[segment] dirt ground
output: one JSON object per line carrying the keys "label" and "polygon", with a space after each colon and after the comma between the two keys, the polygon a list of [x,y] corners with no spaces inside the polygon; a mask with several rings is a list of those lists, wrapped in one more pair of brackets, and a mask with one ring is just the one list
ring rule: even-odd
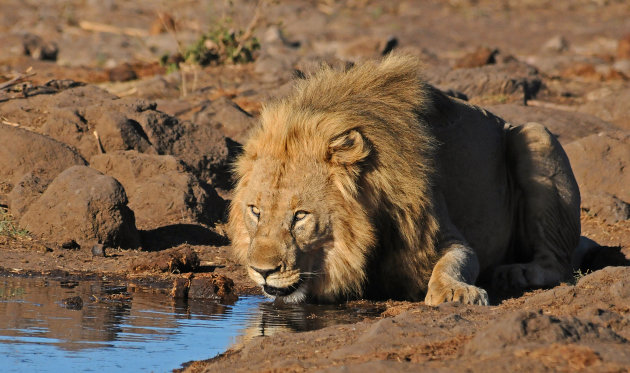
{"label": "dirt ground", "polygon": [[[374,306],[385,311],[362,322],[299,333],[280,330],[270,336],[247,339],[216,358],[187,364],[186,371],[416,371],[423,369],[442,371],[532,370],[539,371],[627,371],[630,366],[630,269],[627,258],[630,246],[630,3],[620,0],[525,1],[447,0],[434,1],[330,0],[193,2],[184,0],[117,2],[69,1],[39,2],[3,0],[0,18],[0,164],[0,275],[89,278],[96,276],[115,277],[178,296],[201,294],[227,299],[240,294],[260,293],[231,255],[223,227],[231,184],[229,167],[265,101],[288,93],[297,70],[308,71],[323,62],[338,66],[378,57],[390,49],[418,56],[425,64],[424,77],[435,86],[483,107],[517,125],[534,120],[547,126],[566,148],[582,193],[582,234],[604,246],[586,257],[574,283],[520,294],[494,294],[492,307],[446,304],[436,307],[406,302],[384,302]],[[180,61],[204,32],[216,28],[239,36],[256,36],[261,49],[252,48],[253,61],[236,65],[219,59],[205,66]]]}

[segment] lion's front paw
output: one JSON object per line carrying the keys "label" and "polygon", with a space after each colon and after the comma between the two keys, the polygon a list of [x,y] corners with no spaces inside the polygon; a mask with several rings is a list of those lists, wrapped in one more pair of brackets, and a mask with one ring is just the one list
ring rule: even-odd
{"label": "lion's front paw", "polygon": [[488,305],[488,297],[487,293],[484,289],[458,281],[449,281],[449,284],[434,283],[430,283],[425,300],[425,304],[434,306],[444,302],[450,302],[454,301],[466,304]]}

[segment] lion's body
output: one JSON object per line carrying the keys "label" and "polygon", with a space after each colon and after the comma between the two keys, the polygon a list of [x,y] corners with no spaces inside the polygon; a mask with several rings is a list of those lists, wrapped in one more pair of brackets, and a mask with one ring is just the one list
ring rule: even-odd
{"label": "lion's body", "polygon": [[247,266],[250,274],[267,292],[296,302],[306,298],[323,302],[358,297],[413,299],[424,297],[430,305],[453,299],[475,304],[488,302],[484,291],[473,286],[479,271],[497,268],[497,279],[513,286],[545,286],[570,275],[570,256],[579,238],[579,193],[565,155],[556,140],[541,126],[512,127],[489,113],[446,96],[418,79],[418,64],[411,58],[393,56],[379,63],[371,62],[344,72],[325,69],[299,84],[293,95],[264,109],[260,127],[254,130],[237,165],[238,182],[230,212],[230,227],[235,255]]}

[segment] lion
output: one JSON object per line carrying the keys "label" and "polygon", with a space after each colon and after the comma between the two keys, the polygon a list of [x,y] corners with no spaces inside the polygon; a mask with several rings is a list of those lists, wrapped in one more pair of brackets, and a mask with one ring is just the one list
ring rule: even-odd
{"label": "lion", "polygon": [[228,230],[234,254],[267,296],[288,302],[337,302],[356,298],[422,300],[431,306],[452,300],[468,304],[488,304],[487,291],[475,285],[479,273],[491,273],[495,286],[521,289],[551,286],[572,276],[571,256],[580,238],[580,194],[568,159],[556,138],[543,126],[533,122],[517,127],[484,110],[447,95],[422,80],[420,63],[411,56],[391,55],[379,61],[369,61],[341,72],[326,66],[296,84],[293,94],[264,106],[258,125],[252,130],[234,167],[236,184],[229,212]]}

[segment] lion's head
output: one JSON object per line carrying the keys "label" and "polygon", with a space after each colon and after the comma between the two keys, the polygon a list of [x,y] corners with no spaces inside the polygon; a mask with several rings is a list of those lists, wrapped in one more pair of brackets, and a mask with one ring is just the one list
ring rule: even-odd
{"label": "lion's head", "polygon": [[[252,145],[246,147],[246,155],[239,161],[239,170],[243,175],[237,188],[231,210],[231,220],[234,245],[237,253],[246,264],[250,277],[260,285],[266,294],[276,297],[283,297],[288,301],[301,301],[309,294],[320,294],[359,291],[363,277],[364,252],[373,245],[374,236],[367,217],[359,218],[364,212],[352,197],[349,203],[344,194],[356,194],[357,191],[340,189],[338,177],[349,177],[346,169],[352,167],[352,161],[358,161],[369,153],[359,132],[351,131],[340,135],[330,142],[318,141],[317,148],[293,145],[286,149],[273,149],[273,145],[254,150]],[[339,246],[339,239],[348,240],[361,248],[350,255]],[[348,232],[359,220],[364,223]],[[347,233],[352,237],[339,237]]]}
{"label": "lion's head", "polygon": [[[383,237],[395,257],[405,255],[405,248],[425,244],[427,239],[417,228],[417,221],[424,219],[429,207],[427,175],[431,168],[430,162],[422,162],[424,154],[431,145],[420,128],[408,128],[417,122],[416,111],[422,99],[416,71],[417,65],[404,58],[390,58],[380,64],[367,64],[347,72],[340,72],[324,69],[307,80],[299,83],[293,96],[265,107],[261,115],[260,126],[253,130],[235,167],[238,180],[230,210],[229,227],[234,252],[247,269],[250,276],[270,296],[294,302],[311,298],[322,301],[361,295],[366,281],[368,259],[379,258],[373,251],[383,245]],[[397,121],[406,127],[408,133],[389,129],[389,123]],[[417,273],[421,267],[411,260],[409,273]],[[392,232],[384,232],[376,226],[379,222]],[[385,172],[382,165],[385,160],[392,163]],[[406,152],[417,158],[402,156]],[[383,142],[391,144],[385,150]],[[401,188],[410,190],[401,194]],[[427,143],[425,148],[417,145]]]}

